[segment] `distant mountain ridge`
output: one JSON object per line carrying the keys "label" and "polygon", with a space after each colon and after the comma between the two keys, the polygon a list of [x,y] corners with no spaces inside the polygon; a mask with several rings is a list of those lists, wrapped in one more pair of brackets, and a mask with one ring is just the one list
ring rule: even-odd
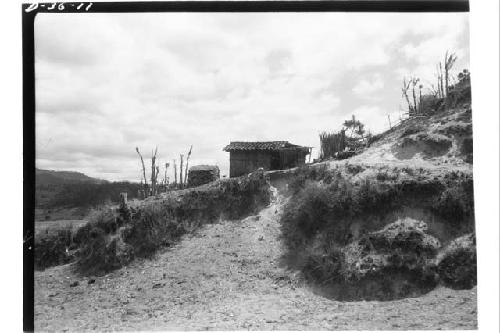
{"label": "distant mountain ridge", "polygon": [[50,185],[73,184],[80,184],[84,183],[91,184],[99,184],[108,183],[108,181],[96,178],[90,177],[80,172],[72,171],[61,171],[38,169],[37,167],[35,181],[37,185]]}

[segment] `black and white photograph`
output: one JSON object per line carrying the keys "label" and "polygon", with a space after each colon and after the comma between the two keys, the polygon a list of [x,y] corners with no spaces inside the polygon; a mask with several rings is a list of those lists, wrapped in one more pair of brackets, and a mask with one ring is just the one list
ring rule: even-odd
{"label": "black and white photograph", "polygon": [[33,244],[33,330],[43,332],[122,331],[272,331],[478,330],[478,291],[474,181],[475,95],[471,93],[472,83],[469,2],[457,2],[464,5],[436,11],[262,10],[212,10],[99,11],[99,3],[55,3],[52,12],[41,4],[24,4],[23,12],[37,11],[33,24],[34,165],[32,218]]}

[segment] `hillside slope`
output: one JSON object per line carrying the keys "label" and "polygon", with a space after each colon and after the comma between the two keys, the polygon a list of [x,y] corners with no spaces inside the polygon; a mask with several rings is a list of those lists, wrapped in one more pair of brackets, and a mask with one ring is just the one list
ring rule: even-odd
{"label": "hillside slope", "polygon": [[90,177],[82,173],[73,171],[59,171],[51,170],[35,169],[35,176],[36,185],[51,185],[72,184],[85,183],[98,184],[105,183],[108,181],[104,180]]}
{"label": "hillside slope", "polygon": [[458,106],[428,117],[420,117],[408,119],[390,130],[381,134],[378,139],[362,152],[349,160],[350,163],[358,163],[399,165],[410,164],[417,166],[428,167],[445,166],[458,169],[471,169],[473,160],[472,117],[472,111],[469,103],[464,103]]}
{"label": "hillside slope", "polygon": [[[295,169],[268,173],[275,200],[256,215],[230,220],[217,214],[199,214],[196,228],[171,242],[157,236],[149,258],[125,262],[124,266],[102,276],[76,274],[71,264],[35,272],[35,327],[39,330],[236,330],[240,329],[259,330],[358,330],[473,329],[477,328],[476,276],[472,168],[472,131],[470,106],[465,103],[430,117],[411,119],[383,134],[360,154],[347,160],[321,162]],[[185,202],[195,213],[205,201],[197,189],[181,191],[179,196],[152,198],[143,203],[150,206],[152,214],[146,216],[159,216]],[[99,257],[111,259],[120,249],[118,234],[112,233],[104,237],[111,251]],[[242,194],[237,177],[234,184],[221,192],[234,196]],[[152,229],[138,236],[136,244],[141,245],[150,237],[161,235]],[[162,222],[154,218],[137,220],[137,227]],[[184,223],[192,228],[192,213]]]}
{"label": "hillside slope", "polygon": [[162,251],[152,260],[139,261],[102,277],[82,277],[74,274],[68,265],[55,267],[42,272],[35,272],[35,329],[43,331],[122,330],[142,331],[155,330],[367,330],[472,329],[477,327],[476,289],[457,291],[441,287],[420,298],[411,298],[390,302],[339,302],[314,293],[299,277],[298,272],[288,270],[281,262],[283,254],[279,221],[286,199],[276,193],[273,202],[259,214],[235,221],[223,220],[216,224],[206,224],[193,235],[185,235],[180,243]]}
{"label": "hillside slope", "polygon": [[458,103],[448,109],[444,108],[430,116],[415,117],[374,138],[369,146],[355,156],[344,160],[329,160],[294,169],[269,173],[273,182],[291,196],[280,222],[289,266],[300,271],[311,285],[330,297],[346,300],[388,300],[423,295],[440,285],[466,290],[476,284],[475,222],[472,171],[472,113],[469,101]]}

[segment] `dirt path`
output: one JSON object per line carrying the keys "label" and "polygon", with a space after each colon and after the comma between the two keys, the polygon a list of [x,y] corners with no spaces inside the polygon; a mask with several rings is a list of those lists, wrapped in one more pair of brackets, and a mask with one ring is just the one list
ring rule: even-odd
{"label": "dirt path", "polygon": [[[461,291],[439,288],[422,297],[388,302],[338,302],[316,295],[294,278],[295,274],[280,267],[278,263],[282,252],[278,238],[279,234],[278,219],[284,200],[278,197],[274,203],[259,214],[240,221],[227,221],[203,227],[196,234],[186,237],[177,245],[158,254],[155,259],[138,262],[100,278],[92,284],[86,283],[89,279],[73,275],[67,265],[35,273],[35,329],[40,331],[67,330],[242,330],[303,330],[456,329],[473,329],[477,327],[476,289]],[[74,287],[69,285],[76,281],[80,284]]]}

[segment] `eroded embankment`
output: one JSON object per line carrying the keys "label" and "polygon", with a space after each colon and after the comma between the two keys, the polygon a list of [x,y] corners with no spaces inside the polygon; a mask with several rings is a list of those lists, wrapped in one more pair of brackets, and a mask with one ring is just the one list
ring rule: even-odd
{"label": "eroded embankment", "polygon": [[271,177],[275,183],[291,195],[280,221],[283,241],[287,251],[286,260],[290,266],[300,269],[308,281],[323,294],[341,300],[375,299],[386,300],[420,295],[433,289],[440,283],[453,288],[471,288],[476,282],[476,263],[472,174],[468,172],[436,169],[338,164],[331,168],[325,164],[317,167],[305,167],[286,174],[286,181],[280,176]]}
{"label": "eroded embankment", "polygon": [[199,228],[202,224],[212,223],[221,219],[237,219],[254,213],[269,203],[270,199],[269,184],[263,172],[258,171],[247,176],[222,180],[195,188],[171,192],[143,201],[138,206],[118,209],[110,208],[98,211],[90,218],[90,222],[73,233],[62,231],[47,238],[36,239],[35,252],[35,263],[41,268],[68,262],[76,259],[76,270],[86,274],[98,274],[108,272],[127,264],[137,257],[148,257],[161,247],[167,247],[178,241],[183,234],[190,233]]}
{"label": "eroded embankment", "polygon": [[458,291],[441,287],[421,297],[384,302],[342,302],[326,298],[312,292],[299,273],[280,264],[283,252],[279,221],[286,199],[278,194],[270,205],[256,215],[237,220],[223,220],[219,223],[206,224],[191,234],[186,234],[170,248],[158,251],[152,260],[137,260],[104,276],[82,276],[73,272],[70,264],[35,272],[35,331],[92,331],[243,330],[261,331],[278,330],[396,330],[477,329],[476,288]]}

